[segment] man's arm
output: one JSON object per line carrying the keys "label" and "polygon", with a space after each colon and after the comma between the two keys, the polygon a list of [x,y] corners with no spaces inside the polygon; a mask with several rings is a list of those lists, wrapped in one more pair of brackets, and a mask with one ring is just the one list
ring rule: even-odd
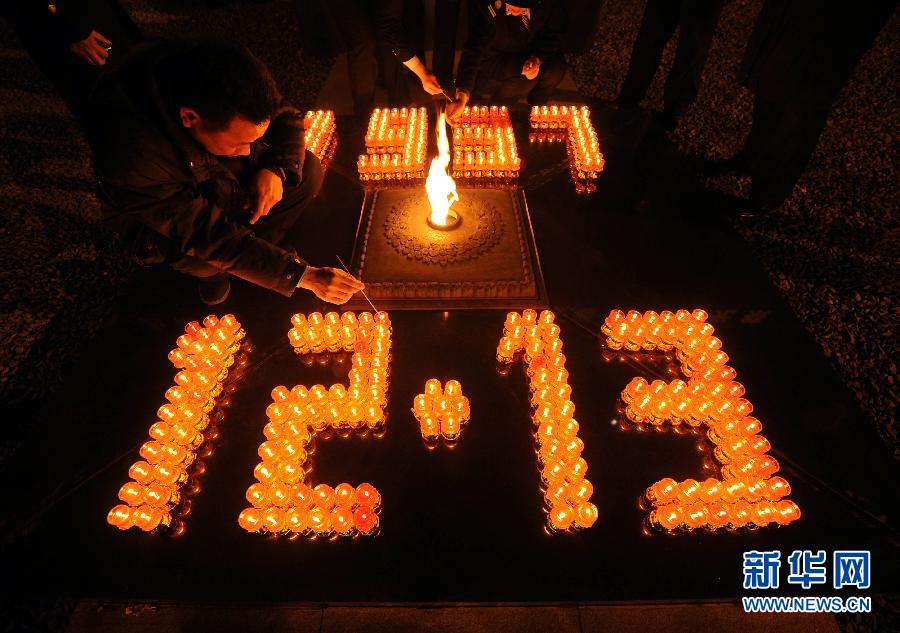
{"label": "man's arm", "polygon": [[377,39],[388,45],[394,56],[402,63],[406,63],[416,56],[415,52],[409,47],[403,34],[403,27],[402,20],[404,0],[376,0],[376,15],[375,22]]}
{"label": "man's arm", "polygon": [[430,94],[439,94],[442,89],[435,76],[425,65],[423,61],[409,45],[407,39],[404,35],[403,19],[404,0],[376,0],[375,19],[377,39],[387,44],[396,58],[419,78],[424,90]]}
{"label": "man's arm", "polygon": [[198,258],[223,271],[288,296],[292,294],[307,267],[306,263],[294,254],[257,237],[246,227],[227,218],[224,210],[208,201],[189,185],[174,179],[160,179],[156,177],[170,172],[167,165],[152,162],[152,158],[142,157],[141,170],[112,169],[100,178],[102,196],[121,214],[128,214],[137,222],[171,241],[181,253]]}

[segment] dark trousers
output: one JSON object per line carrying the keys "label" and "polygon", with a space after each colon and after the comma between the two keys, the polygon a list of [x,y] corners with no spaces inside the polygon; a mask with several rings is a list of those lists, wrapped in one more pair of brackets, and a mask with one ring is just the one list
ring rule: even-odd
{"label": "dark trousers", "polygon": [[498,54],[484,60],[479,70],[473,97],[481,97],[487,95],[489,100],[500,103],[517,101],[520,97],[525,97],[530,105],[541,105],[548,101],[553,91],[563,79],[566,69],[566,62],[562,55],[555,55],[543,60],[536,78],[529,80],[522,75],[522,68],[526,60],[531,57],[531,53],[517,53],[515,54]]}
{"label": "dark trousers", "polygon": [[374,101],[378,71],[378,61],[376,57],[376,44],[373,25],[374,21],[371,4],[365,0],[330,0],[327,4],[333,19],[343,39],[346,50],[351,91],[353,98],[355,115],[368,115],[374,106]]}
{"label": "dark trousers", "polygon": [[[294,226],[310,202],[320,191],[324,176],[320,161],[307,151],[304,162],[302,179],[297,186],[285,187],[282,200],[272,207],[268,214],[252,225],[248,225],[257,237],[292,250],[282,243],[286,235]],[[192,256],[185,255],[169,263],[174,270],[200,278],[210,277],[224,271],[200,259]],[[253,212],[249,210],[239,212],[239,220],[244,223],[248,222]]]}
{"label": "dark trousers", "polygon": [[754,204],[764,210],[776,207],[789,196],[814,150],[829,113],[829,107],[818,104],[783,103],[767,100],[756,96],[754,103],[753,120],[751,130],[737,158],[748,167],[752,180],[750,197]]}
{"label": "dark trousers", "polygon": [[707,59],[715,28],[724,0],[648,0],[638,35],[633,46],[629,68],[618,98],[619,104],[625,107],[636,107],[643,98],[657,70],[666,44],[677,28],[679,32],[674,63],[665,83],[664,102],[664,113],[675,122],[686,111],[698,93],[702,71]]}

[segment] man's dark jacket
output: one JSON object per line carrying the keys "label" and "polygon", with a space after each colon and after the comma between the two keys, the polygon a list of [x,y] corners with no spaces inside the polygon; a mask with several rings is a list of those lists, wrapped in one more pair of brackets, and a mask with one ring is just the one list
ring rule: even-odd
{"label": "man's dark jacket", "polygon": [[562,52],[562,44],[567,28],[567,14],[562,0],[540,0],[532,3],[530,10],[531,16],[528,29],[524,27],[521,17],[506,15],[505,3],[501,1],[473,0],[469,6],[469,34],[458,66],[456,86],[472,95],[483,61],[499,54],[526,54],[545,60]]}
{"label": "man's dark jacket", "polygon": [[[134,255],[145,264],[173,262],[189,255],[243,279],[289,296],[294,290],[307,265],[294,253],[257,237],[239,218],[246,220],[247,193],[234,174],[188,135],[178,120],[177,106],[171,102],[165,69],[172,57],[193,44],[184,42],[156,41],[139,46],[115,71],[101,80],[93,99],[88,125],[88,138],[92,148],[100,198],[106,220],[117,230]],[[265,135],[252,145],[249,161],[254,171],[267,166],[280,166],[288,175],[288,185],[299,181],[305,152],[302,113],[285,104],[273,119]]]}

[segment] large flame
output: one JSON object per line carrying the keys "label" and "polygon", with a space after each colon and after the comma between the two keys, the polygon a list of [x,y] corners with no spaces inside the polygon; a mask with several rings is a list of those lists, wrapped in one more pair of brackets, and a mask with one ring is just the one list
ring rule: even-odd
{"label": "large flame", "polygon": [[431,208],[430,221],[436,225],[443,226],[447,224],[447,218],[451,205],[459,199],[456,188],[456,183],[447,171],[450,161],[449,143],[446,131],[446,118],[444,112],[441,112],[438,119],[437,142],[439,155],[433,159],[430,165],[429,172],[425,185]]}

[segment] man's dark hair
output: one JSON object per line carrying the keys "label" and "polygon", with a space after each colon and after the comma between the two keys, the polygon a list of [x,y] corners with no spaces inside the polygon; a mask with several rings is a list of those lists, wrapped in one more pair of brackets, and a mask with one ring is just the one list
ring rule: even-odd
{"label": "man's dark hair", "polygon": [[221,130],[228,126],[234,116],[240,116],[254,123],[258,124],[271,119],[277,112],[281,99],[277,86],[267,67],[245,47],[223,42],[203,41],[193,43],[166,64],[170,80],[172,103],[175,108],[186,107],[194,109],[213,130]]}

